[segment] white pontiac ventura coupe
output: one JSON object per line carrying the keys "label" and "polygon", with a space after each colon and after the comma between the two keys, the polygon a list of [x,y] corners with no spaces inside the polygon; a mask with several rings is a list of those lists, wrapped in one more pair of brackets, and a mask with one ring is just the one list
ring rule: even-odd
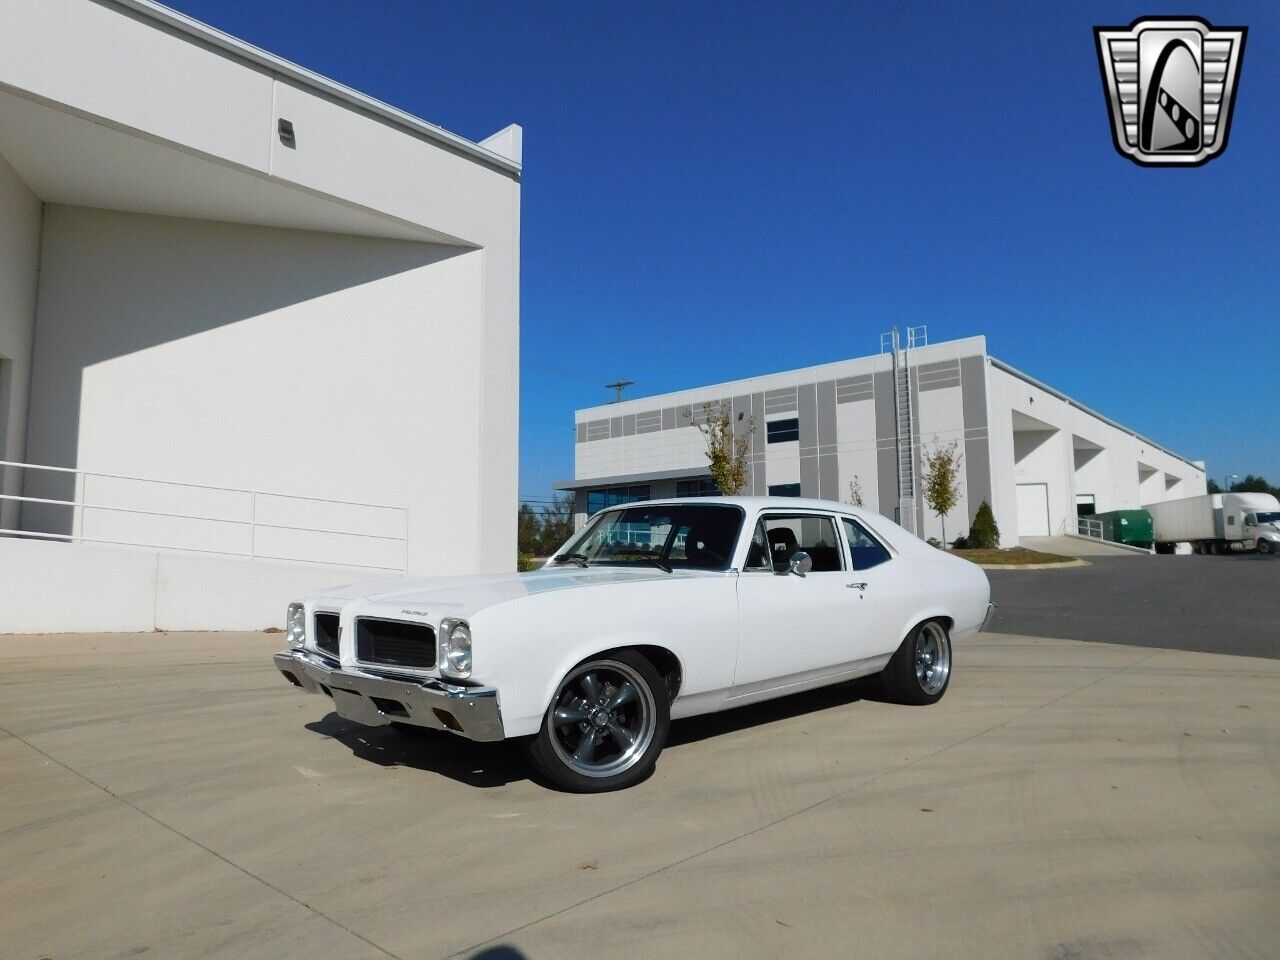
{"label": "white pontiac ventura coupe", "polygon": [[670,719],[707,713],[879,673],[888,699],[905,704],[932,704],[944,695],[952,670],[952,641],[980,631],[991,613],[989,582],[981,568],[928,545],[877,513],[832,502],[788,498],[715,497],[633,503],[599,512],[539,570],[530,573],[368,583],[329,590],[288,606],[287,649],[275,656],[276,666],[293,685],[331,697],[338,715],[366,725],[405,725],[447,730],[479,742],[528,736],[531,761],[545,778],[561,788],[586,792],[628,787],[650,774],[667,738]]}

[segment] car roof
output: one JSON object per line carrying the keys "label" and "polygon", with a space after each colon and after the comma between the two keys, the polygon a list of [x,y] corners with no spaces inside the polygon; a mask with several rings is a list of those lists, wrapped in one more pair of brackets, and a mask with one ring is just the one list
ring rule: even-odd
{"label": "car roof", "polygon": [[750,512],[768,509],[799,510],[818,510],[856,515],[869,511],[843,502],[806,498],[771,496],[699,496],[695,497],[661,498],[618,504],[604,509],[610,510],[662,505],[725,505],[738,506]]}

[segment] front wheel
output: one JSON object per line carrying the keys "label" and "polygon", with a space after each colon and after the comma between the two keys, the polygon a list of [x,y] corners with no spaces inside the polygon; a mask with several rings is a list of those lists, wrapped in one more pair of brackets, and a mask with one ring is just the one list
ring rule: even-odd
{"label": "front wheel", "polygon": [[530,758],[535,768],[550,784],[574,792],[602,792],[630,787],[649,776],[666,741],[670,723],[670,706],[666,683],[648,659],[633,651],[626,650],[598,656],[573,668],[559,685],[539,732],[530,745]]}
{"label": "front wheel", "polygon": [[906,637],[882,673],[885,696],[893,702],[912,705],[925,705],[936,703],[944,694],[949,684],[952,662],[951,642],[946,628],[940,621],[930,620],[915,627]]}
{"label": "front wheel", "polygon": [[1257,540],[1257,552],[1262,555],[1267,555],[1273,552],[1273,545],[1268,540],[1262,539]]}

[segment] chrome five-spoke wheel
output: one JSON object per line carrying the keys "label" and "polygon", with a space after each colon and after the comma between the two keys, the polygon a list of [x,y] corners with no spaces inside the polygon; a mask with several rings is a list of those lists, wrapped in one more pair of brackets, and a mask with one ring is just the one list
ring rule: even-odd
{"label": "chrome five-spoke wheel", "polygon": [[952,667],[951,643],[946,623],[938,620],[929,620],[918,625],[908,633],[881,675],[885,695],[893,702],[916,705],[925,705],[937,702],[948,688]]}
{"label": "chrome five-spoke wheel", "polygon": [[598,791],[627,786],[647,776],[665,741],[670,718],[665,685],[650,662],[633,651],[620,651],[583,663],[571,670],[559,686],[540,733],[531,746],[531,756],[540,771],[560,787],[582,791]]}
{"label": "chrome five-spoke wheel", "polygon": [[914,668],[917,680],[923,692],[932,697],[937,695],[946,685],[950,670],[950,646],[946,633],[940,624],[932,621],[922,626],[916,636],[914,655]]}

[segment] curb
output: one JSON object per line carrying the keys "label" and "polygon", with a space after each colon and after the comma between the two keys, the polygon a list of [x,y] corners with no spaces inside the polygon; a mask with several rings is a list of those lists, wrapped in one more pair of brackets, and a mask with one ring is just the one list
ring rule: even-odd
{"label": "curb", "polygon": [[985,570],[1039,570],[1068,568],[1086,566],[1090,566],[1091,562],[1078,558],[1063,562],[1031,564],[977,564]]}

